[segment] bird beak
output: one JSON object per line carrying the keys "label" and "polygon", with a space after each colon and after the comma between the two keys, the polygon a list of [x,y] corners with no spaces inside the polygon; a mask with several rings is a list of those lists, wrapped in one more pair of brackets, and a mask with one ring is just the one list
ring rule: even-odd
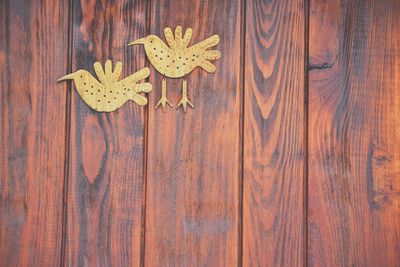
{"label": "bird beak", "polygon": [[63,81],[66,80],[74,79],[75,73],[70,73],[72,74],[68,74],[58,79],[57,82]]}
{"label": "bird beak", "polygon": [[145,38],[141,38],[141,39],[136,40],[128,44],[128,46],[141,44],[145,44]]}

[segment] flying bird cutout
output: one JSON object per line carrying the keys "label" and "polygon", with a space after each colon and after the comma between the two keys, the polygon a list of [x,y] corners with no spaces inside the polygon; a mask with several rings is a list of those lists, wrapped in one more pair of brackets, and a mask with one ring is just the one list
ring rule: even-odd
{"label": "flying bird cutout", "polygon": [[105,70],[98,61],[94,65],[94,69],[99,80],[99,81],[95,78],[86,70],[80,70],[62,77],[58,81],[68,80],[70,79],[74,80],[76,89],[83,100],[88,106],[97,111],[102,112],[111,112],[116,110],[126,103],[129,99],[140,105],[145,105],[148,103],[148,99],[138,93],[147,93],[151,91],[152,87],[150,83],[138,83],[139,81],[148,77],[150,72],[149,68],[144,68],[118,82],[122,69],[122,62],[117,62],[113,72],[112,69],[112,62],[108,59],[105,64]]}
{"label": "flying bird cutout", "polygon": [[[166,45],[157,35],[150,35],[144,38],[129,43],[128,46],[133,45],[144,44],[145,52],[150,62],[156,70],[166,77],[173,78],[179,78],[186,77],[194,68],[199,67],[210,73],[215,73],[216,67],[209,61],[220,59],[221,55],[220,51],[216,50],[206,50],[219,44],[219,35],[214,35],[192,46],[188,47],[190,41],[192,36],[192,29],[188,28],[182,37],[182,26],[177,26],[175,30],[175,37],[169,27],[165,28],[164,32],[167,43]],[[178,104],[178,108],[181,104],[186,113],[187,104],[194,109],[194,106],[187,97],[187,81],[184,79],[182,86],[182,98]],[[166,81],[163,77],[162,86],[162,96],[155,108],[161,105],[164,111],[167,104],[172,107],[166,96]]]}

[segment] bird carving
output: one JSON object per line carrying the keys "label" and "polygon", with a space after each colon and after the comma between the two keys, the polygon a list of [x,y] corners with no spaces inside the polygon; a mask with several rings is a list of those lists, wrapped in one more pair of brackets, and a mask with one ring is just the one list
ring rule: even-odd
{"label": "bird carving", "polygon": [[[191,71],[197,67],[201,68],[209,73],[214,73],[216,69],[215,65],[209,61],[220,59],[221,55],[220,51],[216,50],[206,50],[219,44],[219,35],[214,35],[189,47],[189,45],[192,35],[192,29],[188,28],[182,37],[182,26],[177,26],[175,30],[175,37],[170,28],[165,28],[164,33],[167,43],[166,45],[157,35],[148,35],[147,37],[136,40],[128,44],[128,46],[133,45],[143,44],[147,57],[156,70],[164,76],[162,82],[162,95],[155,108],[161,106],[165,110],[166,105],[173,106],[168,100],[166,96],[166,82],[165,77],[174,78],[179,78],[186,77]],[[187,104],[194,109],[194,106],[187,96],[187,82],[184,78],[182,85],[182,97],[177,107],[182,106],[186,113]]]}
{"label": "bird carving", "polygon": [[99,80],[95,79],[87,70],[80,70],[62,77],[57,81],[70,80],[68,79],[74,80],[77,91],[86,104],[93,109],[100,112],[111,112],[119,108],[129,100],[133,101],[139,105],[145,105],[148,103],[148,99],[138,93],[147,93],[151,91],[152,87],[150,83],[139,83],[137,82],[148,77],[150,73],[149,68],[144,68],[133,74],[119,81],[118,82],[122,69],[122,62],[117,62],[113,72],[112,69],[112,62],[108,59],[105,64],[105,70],[98,61],[94,65],[94,69]]}

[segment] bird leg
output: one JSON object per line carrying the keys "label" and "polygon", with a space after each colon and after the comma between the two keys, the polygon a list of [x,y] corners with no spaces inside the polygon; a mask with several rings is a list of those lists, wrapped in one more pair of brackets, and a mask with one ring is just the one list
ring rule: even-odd
{"label": "bird leg", "polygon": [[191,108],[194,108],[194,106],[190,101],[187,96],[187,81],[185,80],[183,80],[182,89],[182,97],[178,104],[177,108],[179,108],[180,105],[182,105],[185,113],[188,104]]}
{"label": "bird leg", "polygon": [[161,105],[164,112],[165,112],[165,108],[167,104],[171,107],[173,107],[173,105],[168,100],[166,96],[166,82],[165,78],[163,78],[162,83],[162,94],[161,98],[158,102],[155,108],[157,109],[159,106],[160,105]]}

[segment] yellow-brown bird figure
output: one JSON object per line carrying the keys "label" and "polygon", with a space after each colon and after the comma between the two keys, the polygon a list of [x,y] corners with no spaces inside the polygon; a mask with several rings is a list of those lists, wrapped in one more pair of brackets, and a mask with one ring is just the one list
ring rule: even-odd
{"label": "yellow-brown bird figure", "polygon": [[151,91],[152,87],[150,83],[139,83],[137,82],[148,77],[150,73],[149,67],[144,68],[118,82],[122,69],[122,63],[117,61],[114,71],[112,71],[112,62],[108,59],[105,64],[105,71],[99,62],[94,63],[94,68],[99,80],[95,79],[87,70],[80,70],[62,77],[58,81],[68,80],[70,79],[74,80],[77,91],[86,104],[93,109],[100,112],[111,112],[119,108],[129,100],[133,101],[139,105],[146,105],[149,101],[143,96],[139,95],[139,93],[147,93]]}
{"label": "yellow-brown bird figure", "polygon": [[[146,54],[150,62],[155,68],[159,72],[164,76],[171,78],[180,78],[184,77],[197,67],[200,67],[210,73],[215,72],[216,67],[208,60],[217,60],[222,56],[219,50],[205,50],[215,46],[219,43],[219,35],[214,35],[192,46],[188,47],[190,41],[192,36],[192,29],[188,28],[182,38],[182,26],[177,26],[175,30],[175,36],[173,35],[172,30],[168,27],[164,29],[165,37],[169,47],[156,35],[150,35],[144,38],[136,40],[128,44],[128,46],[132,45],[143,44],[145,49]],[[182,87],[182,97],[178,104],[178,108],[181,104],[186,113],[187,104],[193,108],[195,107],[189,100],[187,96],[187,81],[184,79]],[[161,105],[164,111],[166,104],[172,106],[166,96],[166,81],[163,77],[162,84],[162,98],[157,102],[156,108]]]}

